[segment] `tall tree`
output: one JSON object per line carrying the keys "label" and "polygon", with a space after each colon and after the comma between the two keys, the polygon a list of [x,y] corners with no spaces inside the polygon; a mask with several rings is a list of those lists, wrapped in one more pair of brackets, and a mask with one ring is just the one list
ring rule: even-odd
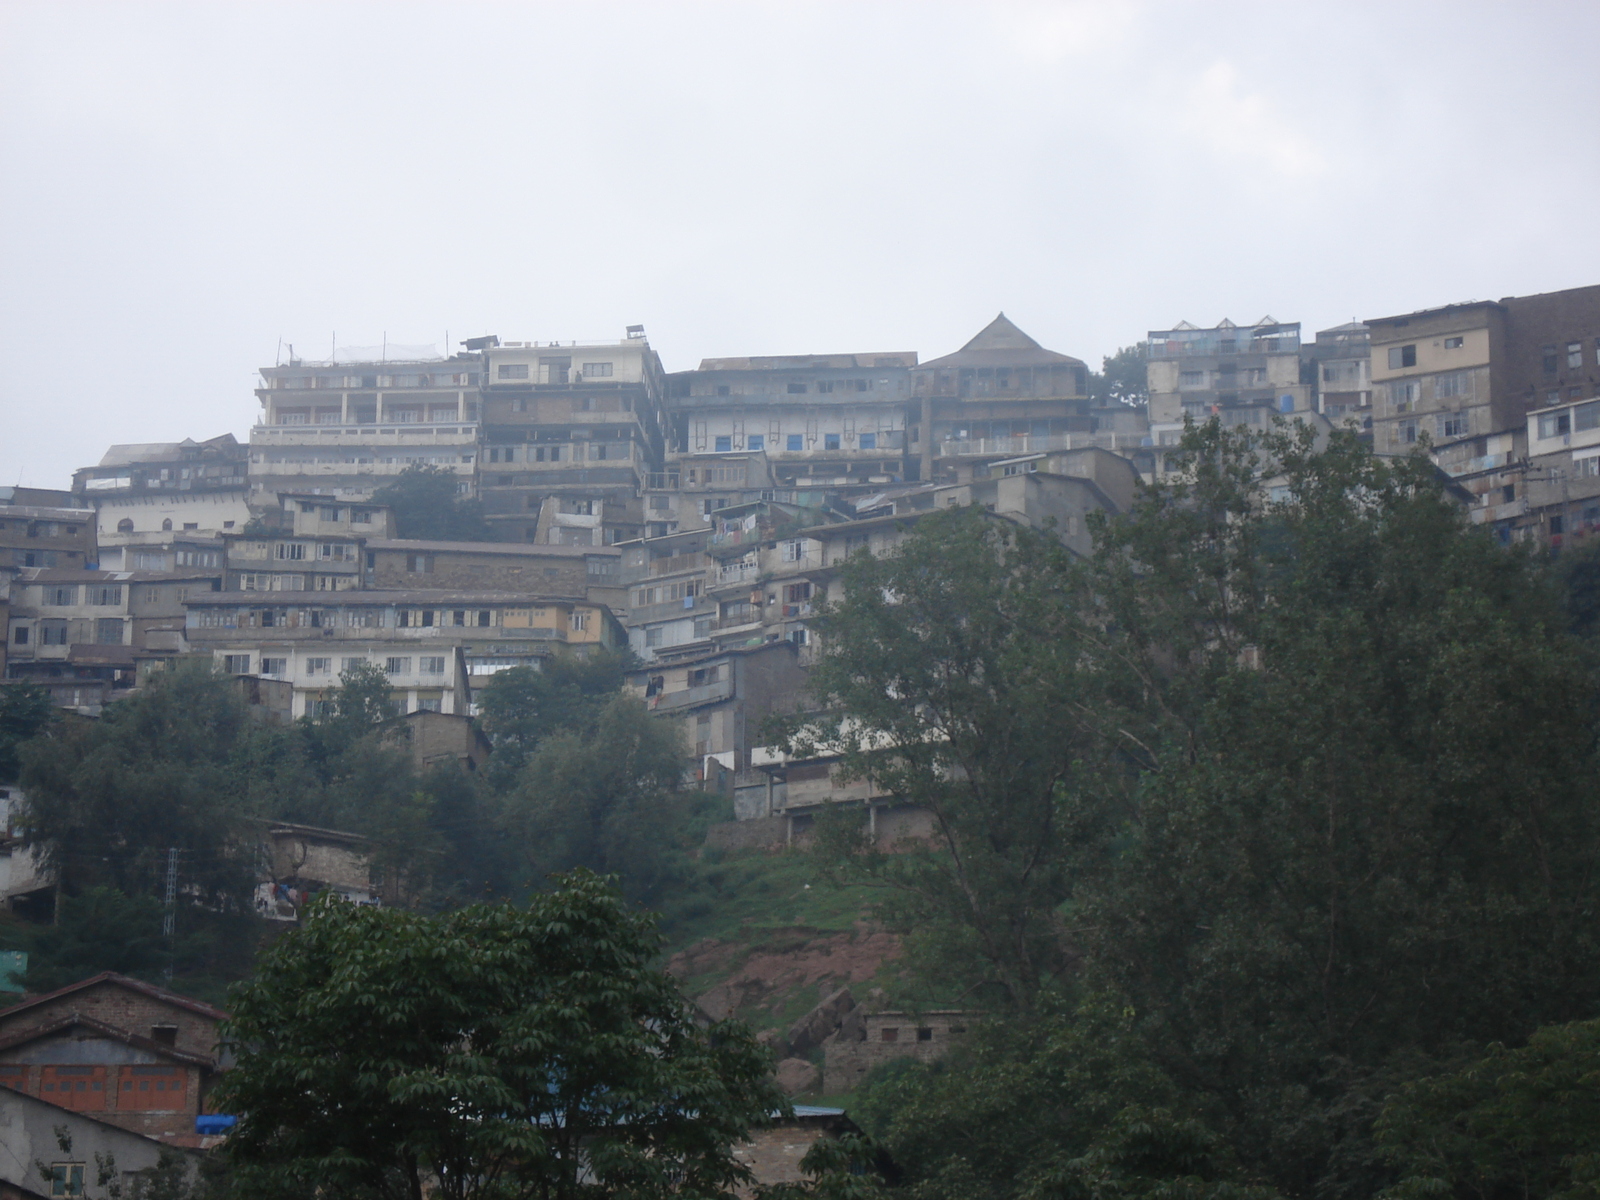
{"label": "tall tree", "polygon": [[374,492],[371,502],[391,507],[395,514],[398,536],[405,539],[470,541],[492,540],[492,533],[484,519],[481,501],[460,495],[458,476],[447,467],[413,462],[388,484]]}
{"label": "tall tree", "polygon": [[702,1030],[670,978],[653,965],[659,948],[651,919],[632,911],[602,879],[580,872],[524,907],[479,905],[436,918],[321,901],[302,928],[276,941],[253,981],[236,988],[225,1033],[239,1057],[215,1094],[217,1104],[241,1117],[225,1148],[242,1195],[295,1198],[334,1194],[359,1200],[420,1200],[426,1181],[448,1200],[576,1200],[581,1197],[723,1196],[749,1176],[732,1151],[752,1126],[785,1106],[766,1076],[767,1057],[743,1028],[730,1022]]}
{"label": "tall tree", "polygon": [[1062,595],[1065,552],[1051,536],[997,520],[976,507],[932,513],[888,556],[854,558],[842,575],[843,598],[814,621],[825,649],[810,681],[811,703],[825,715],[789,722],[785,744],[794,753],[837,755],[843,776],[870,779],[879,791],[931,814],[934,837],[884,851],[867,839],[856,813],[823,822],[819,848],[835,870],[886,889],[883,917],[910,937],[914,961],[947,990],[977,990],[985,1003],[1027,1012],[1070,960],[1057,909],[1070,895],[1071,865],[1082,848],[1093,845],[1101,808],[1085,801],[1085,788],[1100,776],[1085,689],[1082,631]]}
{"label": "tall tree", "polygon": [[482,725],[495,748],[490,770],[501,787],[509,784],[545,738],[557,732],[581,731],[591,726],[601,710],[621,690],[634,661],[630,651],[552,656],[539,668],[519,667],[495,673],[477,695]]}

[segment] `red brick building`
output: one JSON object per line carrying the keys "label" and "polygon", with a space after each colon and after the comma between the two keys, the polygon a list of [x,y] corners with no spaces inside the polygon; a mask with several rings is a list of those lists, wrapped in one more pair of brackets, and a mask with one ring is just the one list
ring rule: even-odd
{"label": "red brick building", "polygon": [[204,1110],[206,1096],[222,1068],[216,1030],[227,1013],[210,1005],[110,971],[0,1010],[0,1084],[47,1102],[174,1145],[198,1145],[194,1118]]}

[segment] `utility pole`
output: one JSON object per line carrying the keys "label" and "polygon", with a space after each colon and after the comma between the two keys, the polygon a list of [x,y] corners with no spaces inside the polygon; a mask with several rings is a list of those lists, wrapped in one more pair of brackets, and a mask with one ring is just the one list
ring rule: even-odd
{"label": "utility pole", "polygon": [[163,933],[168,953],[168,959],[164,974],[169,981],[172,976],[173,940],[174,936],[177,866],[179,851],[177,847],[169,847],[167,863],[165,898],[165,913],[163,921]]}

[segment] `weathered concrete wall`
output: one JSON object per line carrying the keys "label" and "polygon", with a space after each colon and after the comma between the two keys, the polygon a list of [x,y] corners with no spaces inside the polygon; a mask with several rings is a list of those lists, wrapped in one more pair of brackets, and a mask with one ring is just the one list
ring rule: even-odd
{"label": "weathered concrete wall", "polygon": [[[50,1194],[50,1184],[41,1177],[36,1164],[76,1163],[83,1166],[87,1194],[100,1195],[96,1158],[115,1160],[116,1180],[126,1191],[134,1173],[156,1168],[166,1147],[157,1141],[7,1089],[0,1089],[0,1190],[0,1196],[34,1196]],[[64,1151],[55,1131],[63,1126],[71,1149]],[[179,1151],[194,1161],[194,1152]]]}

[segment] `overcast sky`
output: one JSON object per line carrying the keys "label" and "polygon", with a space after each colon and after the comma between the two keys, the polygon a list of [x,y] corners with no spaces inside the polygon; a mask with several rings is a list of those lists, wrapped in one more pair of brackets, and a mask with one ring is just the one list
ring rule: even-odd
{"label": "overcast sky", "polygon": [[310,359],[332,344],[433,343],[491,331],[509,339],[607,339],[640,322],[670,371],[714,355],[901,350],[944,355],[1002,310],[1046,346],[1090,361],[1178,321],[1301,320],[1307,330],[1426,306],[1600,284],[1600,3],[880,3],[306,3],[0,2],[0,482],[60,488],[114,443],[247,434],[257,412],[255,368],[272,363],[281,339]]}

